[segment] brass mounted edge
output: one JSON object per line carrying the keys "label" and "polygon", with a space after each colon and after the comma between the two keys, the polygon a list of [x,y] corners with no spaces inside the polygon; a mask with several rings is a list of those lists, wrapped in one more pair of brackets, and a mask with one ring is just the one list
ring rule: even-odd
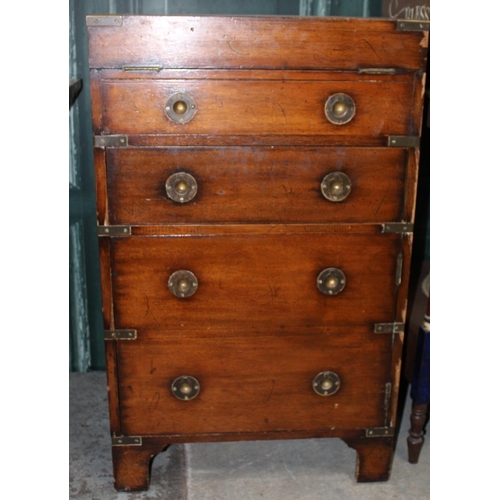
{"label": "brass mounted edge", "polygon": [[396,222],[392,223],[382,223],[382,233],[409,233],[413,232],[414,225],[412,223],[400,222]]}
{"label": "brass mounted edge", "polygon": [[368,437],[393,437],[394,435],[394,428],[386,427],[376,427],[374,428],[366,429],[365,432],[365,436]]}
{"label": "brass mounted edge", "polygon": [[396,74],[396,69],[394,68],[362,68],[358,70],[358,74],[376,74],[374,75],[383,74]]}
{"label": "brass mounted edge", "polygon": [[104,330],[104,340],[137,340],[137,330]]}
{"label": "brass mounted edge", "polygon": [[142,446],[142,437],[138,436],[121,436],[117,437],[112,437],[112,446]]}
{"label": "brass mounted edge", "polygon": [[128,136],[124,135],[105,135],[103,136],[94,136],[94,147],[106,148],[107,147],[128,147]]}
{"label": "brass mounted edge", "polygon": [[387,145],[390,147],[415,148],[418,148],[420,145],[420,136],[399,136],[393,135],[388,137],[388,141]]}
{"label": "brass mounted edge", "polygon": [[403,264],[403,256],[402,252],[398,254],[396,266],[396,270],[395,283],[398,288],[401,284],[402,280]]}
{"label": "brass mounted edge", "polygon": [[393,323],[380,323],[374,324],[374,333],[381,334],[404,333],[405,329],[405,323],[399,322],[395,322]]}
{"label": "brass mounted edge", "polygon": [[159,65],[152,65],[150,66],[123,66],[122,69],[124,71],[153,71],[157,72],[162,71],[163,67]]}
{"label": "brass mounted edge", "polygon": [[97,226],[97,232],[99,237],[108,236],[131,236],[132,232],[131,226],[116,225],[114,226]]}
{"label": "brass mounted edge", "polygon": [[397,31],[430,31],[430,21],[420,20],[410,20],[404,19],[406,20],[397,20]]}
{"label": "brass mounted edge", "polygon": [[109,15],[99,15],[95,16],[86,16],[86,25],[95,27],[108,26],[122,26],[123,22],[123,16]]}
{"label": "brass mounted edge", "polygon": [[390,403],[392,390],[392,383],[388,381],[385,385],[384,407],[384,413],[385,415],[384,424],[387,428],[388,422],[388,416],[390,407]]}

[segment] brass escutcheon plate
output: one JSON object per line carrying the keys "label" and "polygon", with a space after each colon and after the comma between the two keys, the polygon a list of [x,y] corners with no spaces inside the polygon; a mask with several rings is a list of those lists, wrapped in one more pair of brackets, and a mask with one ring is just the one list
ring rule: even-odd
{"label": "brass escutcheon plate", "polygon": [[176,93],[169,97],[165,105],[165,113],[168,118],[175,123],[182,124],[186,123],[193,119],[197,111],[196,105],[193,98],[187,93]]}
{"label": "brass escutcheon plate", "polygon": [[355,114],[356,109],[354,101],[349,95],[341,93],[337,93],[328,98],[325,104],[325,115],[330,122],[336,125],[343,125],[351,121]]}
{"label": "brass escutcheon plate", "polygon": [[186,203],[192,200],[196,196],[198,188],[197,182],[193,176],[185,172],[179,172],[170,176],[166,181],[165,188],[168,198],[178,203]]}
{"label": "brass escutcheon plate", "polygon": [[191,271],[185,270],[180,270],[175,272],[169,277],[168,284],[169,289],[173,295],[179,298],[186,298],[190,297],[197,291],[198,287],[198,281],[195,275]]}
{"label": "brass escutcheon plate", "polygon": [[177,398],[183,401],[188,401],[193,399],[199,394],[200,390],[200,385],[197,379],[191,376],[186,375],[178,377],[172,382],[171,387],[172,394]]}
{"label": "brass escutcheon plate", "polygon": [[333,172],[326,175],[321,182],[321,190],[322,194],[328,201],[335,202],[344,201],[350,193],[352,184],[350,179],[344,172]]}
{"label": "brass escutcheon plate", "polygon": [[321,396],[330,396],[334,394],[339,390],[340,386],[340,380],[339,376],[335,373],[330,371],[321,372],[314,378],[312,386],[315,393]]}
{"label": "brass escutcheon plate", "polygon": [[317,278],[317,287],[323,294],[328,295],[334,295],[340,293],[344,289],[346,282],[346,278],[344,273],[340,269],[331,267],[333,268],[327,268],[320,272]]}

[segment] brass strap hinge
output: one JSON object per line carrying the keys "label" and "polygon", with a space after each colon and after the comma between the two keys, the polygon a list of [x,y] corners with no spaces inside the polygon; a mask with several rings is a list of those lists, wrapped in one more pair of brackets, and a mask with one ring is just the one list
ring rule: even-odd
{"label": "brass strap hinge", "polygon": [[102,136],[94,136],[94,147],[104,148],[111,147],[128,147],[128,136],[124,135],[104,135]]}
{"label": "brass strap hinge", "polygon": [[420,136],[398,136],[392,135],[388,137],[388,141],[387,145],[390,147],[413,148],[418,148],[420,145]]}
{"label": "brass strap hinge", "polygon": [[396,265],[396,273],[395,280],[396,288],[400,286],[402,281],[403,261],[403,256],[402,252],[398,254]]}
{"label": "brass strap hinge", "polygon": [[388,416],[390,404],[390,400],[392,391],[392,383],[388,382],[385,386],[384,408],[385,420],[384,422],[387,427],[388,420]]}
{"label": "brass strap hinge", "polygon": [[409,233],[413,232],[414,225],[412,223],[402,222],[395,222],[391,223],[382,223],[382,233]]}
{"label": "brass strap hinge", "polygon": [[104,330],[104,340],[137,340],[137,330]]}
{"label": "brass strap hinge", "polygon": [[142,446],[142,437],[138,436],[121,436],[117,437],[112,437],[112,446]]}
{"label": "brass strap hinge", "polygon": [[122,67],[123,72],[124,71],[153,71],[157,72],[162,71],[163,67],[159,65],[152,65],[150,66],[126,66]]}
{"label": "brass strap hinge", "polygon": [[410,20],[404,19],[406,20],[397,20],[397,31],[430,31],[430,21],[420,20]]}
{"label": "brass strap hinge", "polygon": [[132,232],[131,226],[117,225],[112,226],[97,226],[97,232],[99,237],[110,236],[131,236]]}
{"label": "brass strap hinge", "polygon": [[358,74],[376,74],[374,75],[383,74],[396,74],[396,69],[394,68],[362,68],[358,70]]}
{"label": "brass strap hinge", "polygon": [[365,436],[368,437],[393,437],[394,435],[394,428],[386,427],[376,427],[374,428],[366,429],[365,432]]}
{"label": "brass strap hinge", "polygon": [[99,15],[95,16],[86,16],[86,25],[89,26],[99,27],[103,26],[122,26],[123,22],[123,17],[114,15]]}
{"label": "brass strap hinge", "polygon": [[374,324],[374,333],[381,334],[404,333],[405,329],[405,323],[399,322],[395,322],[393,323],[380,323]]}

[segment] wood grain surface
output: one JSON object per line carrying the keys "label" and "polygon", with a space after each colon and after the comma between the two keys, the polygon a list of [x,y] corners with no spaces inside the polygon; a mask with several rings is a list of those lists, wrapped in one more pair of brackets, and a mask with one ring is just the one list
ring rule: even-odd
{"label": "wood grain surface", "polygon": [[[112,241],[113,281],[115,328],[159,330],[165,332],[197,331],[201,337],[219,329],[242,329],[249,332],[253,328],[283,329],[287,331],[299,331],[319,324],[325,326],[393,321],[396,292],[396,264],[401,245],[399,235],[383,234],[376,235],[350,234],[320,235],[314,238],[300,235],[270,235],[192,237],[130,237]],[[169,276],[177,270],[189,270],[195,274],[199,282],[197,293],[188,298],[176,298],[167,287]],[[346,277],[345,289],[337,295],[326,296],[317,289],[316,278],[322,270],[331,267],[341,268]]]}
{"label": "wood grain surface", "polygon": [[361,68],[398,68],[404,70],[420,70],[425,66],[428,44],[428,33],[396,31],[396,21],[374,19],[340,18],[258,17],[138,16],[123,16],[123,26],[89,26],[89,64],[91,68],[119,68],[136,65],[146,66],[153,65],[170,68],[311,68],[351,70]]}
{"label": "wood grain surface", "polygon": [[[355,223],[384,222],[401,220],[403,213],[407,155],[406,150],[382,148],[301,148],[296,147],[256,148],[223,147],[219,148],[172,148],[118,148],[107,151],[109,220],[111,224],[139,224],[146,225],[180,223],[212,223],[216,222],[247,223],[340,222]],[[175,172],[187,172],[195,178],[198,186],[197,195],[192,201],[184,204],[173,201],[166,195],[165,182]],[[321,194],[321,180],[330,172],[343,172],[350,178],[352,186],[350,194],[341,202],[330,202]]]}
{"label": "wood grain surface", "polygon": [[[118,344],[119,358],[120,404],[123,430],[126,435],[150,435],[166,433],[211,433],[290,430],[349,429],[384,425],[384,384],[389,380],[390,340],[387,336],[374,336],[371,342],[361,342],[344,333],[339,341],[334,333],[323,332],[315,336],[304,335],[252,334],[249,329],[243,336],[222,336],[184,335],[176,341],[169,340],[122,342]],[[170,387],[174,379],[182,375],[194,376],[200,383],[200,394],[191,401],[181,401],[173,396]],[[314,376],[326,369],[337,373],[341,382],[340,389],[332,396],[319,396],[311,389]]]}
{"label": "wood grain surface", "polygon": [[[101,87],[103,105],[102,118],[102,134],[171,134],[298,135],[367,136],[392,135],[410,135],[414,133],[412,112],[414,88],[413,76],[400,75],[399,79],[360,81],[351,76],[341,80],[332,81],[292,80],[272,81],[252,80],[134,80],[102,80]],[[337,93],[347,94],[355,101],[356,111],[353,120],[343,125],[334,125],[327,120],[324,109],[328,97]],[[185,124],[176,123],[167,118],[164,110],[168,97],[181,92],[190,94],[195,103],[197,112],[192,120]]]}
{"label": "wood grain surface", "polygon": [[[412,236],[380,233],[383,222],[414,221],[419,148],[388,148],[388,135],[420,136],[429,33],[397,31],[395,20],[345,18],[124,16],[109,28],[93,21],[88,30],[94,135],[127,134],[128,147],[95,149],[98,224],[131,225],[131,236],[104,238],[100,246],[105,328],[137,330],[137,340],[106,341],[106,349],[112,434],[143,436],[143,446],[113,446],[116,488],[141,491],[149,486],[149,460],[169,443],[311,437],[341,437],[358,452],[357,481],[387,480],[390,474],[394,438],[365,438],[367,427],[395,427],[403,334],[374,334],[374,323],[405,322]],[[196,178],[199,192],[191,202],[178,205],[166,196],[165,180],[175,172],[187,172]],[[334,93],[347,93],[357,105],[353,120],[343,125],[332,125],[325,116],[325,101]],[[326,173],[344,171],[351,179],[352,191],[344,201],[334,204],[323,197],[319,188]],[[166,100],[175,93],[187,93],[194,99],[196,114],[187,124],[174,123],[165,114]],[[193,297],[176,298],[167,287],[170,275],[177,270],[193,271],[200,283]],[[334,296],[323,295],[317,288],[318,273],[329,266],[341,269],[346,275],[346,289]],[[340,375],[341,389],[332,397],[320,397],[311,389],[314,376],[327,369]],[[174,378],[190,374],[200,381],[201,393],[191,401],[179,401],[170,390]],[[396,278],[402,257],[401,279]]]}

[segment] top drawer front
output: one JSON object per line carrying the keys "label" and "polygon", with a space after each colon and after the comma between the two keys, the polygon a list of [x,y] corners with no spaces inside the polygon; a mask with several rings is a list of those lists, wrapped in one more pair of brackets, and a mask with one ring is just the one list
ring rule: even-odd
{"label": "top drawer front", "polygon": [[295,69],[313,68],[349,70],[363,68],[377,68],[392,67],[412,71],[424,68],[428,42],[428,33],[398,31],[395,21],[367,19],[274,17],[223,17],[113,16],[111,26],[105,26],[106,19],[90,16],[86,20],[89,27],[89,51],[91,68],[120,68],[133,65],[156,65],[166,68],[272,68]]}
{"label": "top drawer front", "polygon": [[[177,134],[244,135],[317,135],[350,137],[390,135],[416,135],[413,113],[414,91],[414,78],[407,75],[359,80],[352,76],[327,80],[260,80],[202,79],[104,79],[101,84],[102,100],[103,105],[101,126],[104,134]],[[355,114],[351,120],[341,125],[331,123],[326,117],[325,106],[329,97],[336,94],[346,94],[354,100]],[[187,123],[174,122],[168,118],[165,110],[170,97],[186,94],[193,99],[196,113]]]}

